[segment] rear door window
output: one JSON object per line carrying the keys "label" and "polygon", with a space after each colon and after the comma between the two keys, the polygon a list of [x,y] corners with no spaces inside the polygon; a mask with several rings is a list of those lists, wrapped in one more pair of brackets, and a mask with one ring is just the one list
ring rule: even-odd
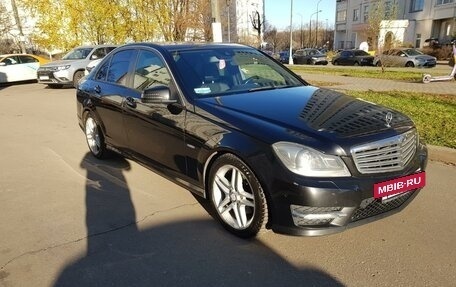
{"label": "rear door window", "polygon": [[113,55],[110,65],[107,71],[107,75],[106,79],[108,82],[115,83],[120,85],[127,86],[128,70],[129,72],[130,63],[134,63],[135,58],[136,54],[136,50],[129,49],[120,51]]}

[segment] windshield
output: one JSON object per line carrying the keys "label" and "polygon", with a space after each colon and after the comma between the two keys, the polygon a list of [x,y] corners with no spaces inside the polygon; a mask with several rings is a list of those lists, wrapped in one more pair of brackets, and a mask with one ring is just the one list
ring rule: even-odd
{"label": "windshield", "polygon": [[259,90],[284,88],[296,86],[304,84],[297,77],[286,70],[274,61],[254,49],[244,48],[233,48],[223,48],[179,51],[173,52],[173,57],[178,71],[184,83],[184,85],[194,97],[207,97],[224,95],[236,93],[252,92]]}
{"label": "windshield", "polygon": [[70,60],[85,59],[89,55],[92,50],[92,48],[79,48],[77,49],[71,50],[70,52],[65,55],[62,59],[65,60]]}
{"label": "windshield", "polygon": [[412,56],[416,56],[424,54],[419,51],[415,49],[408,49],[404,51],[407,55]]}

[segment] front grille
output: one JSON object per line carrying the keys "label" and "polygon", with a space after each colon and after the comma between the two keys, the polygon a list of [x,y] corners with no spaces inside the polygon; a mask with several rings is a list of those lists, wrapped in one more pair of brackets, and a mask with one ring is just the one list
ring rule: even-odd
{"label": "front grille", "polygon": [[360,173],[365,174],[389,172],[402,170],[410,161],[415,153],[417,148],[417,142],[418,136],[415,129],[400,135],[383,140],[355,147],[351,149],[351,153],[356,166]]}
{"label": "front grille", "polygon": [[57,67],[43,67],[43,66],[39,68],[38,72],[45,71],[57,71]]}
{"label": "front grille", "polygon": [[353,222],[374,216],[390,211],[399,207],[410,198],[414,191],[408,191],[410,192],[403,193],[390,200],[386,202],[382,202],[378,200],[373,200],[368,204],[364,207],[359,207],[351,217],[351,222]]}

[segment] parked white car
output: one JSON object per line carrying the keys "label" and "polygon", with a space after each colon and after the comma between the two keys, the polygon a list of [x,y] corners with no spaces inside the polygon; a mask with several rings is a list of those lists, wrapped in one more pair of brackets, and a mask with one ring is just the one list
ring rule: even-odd
{"label": "parked white car", "polygon": [[100,63],[102,59],[97,59],[92,61],[86,66],[84,73],[86,74],[84,75],[88,75],[93,69],[94,68]]}
{"label": "parked white car", "polygon": [[37,79],[37,71],[41,64],[45,64],[48,60],[34,55],[24,54],[7,54],[5,55],[0,55],[0,83],[6,83],[22,81],[35,80]]}

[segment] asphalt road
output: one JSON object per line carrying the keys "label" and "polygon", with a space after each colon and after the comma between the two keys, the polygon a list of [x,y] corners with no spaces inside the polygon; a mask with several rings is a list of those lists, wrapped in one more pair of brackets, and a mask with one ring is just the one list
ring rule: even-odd
{"label": "asphalt road", "polygon": [[404,211],[391,217],[331,236],[311,238],[279,235],[268,231],[262,232],[255,240],[247,241],[235,238],[221,228],[198,201],[189,192],[136,163],[117,157],[107,161],[98,161],[88,154],[83,134],[77,124],[74,89],[48,89],[41,85],[32,83],[0,88],[0,286],[455,286],[456,278],[456,202],[455,189],[456,167],[434,162],[429,163],[427,174],[427,186]]}

